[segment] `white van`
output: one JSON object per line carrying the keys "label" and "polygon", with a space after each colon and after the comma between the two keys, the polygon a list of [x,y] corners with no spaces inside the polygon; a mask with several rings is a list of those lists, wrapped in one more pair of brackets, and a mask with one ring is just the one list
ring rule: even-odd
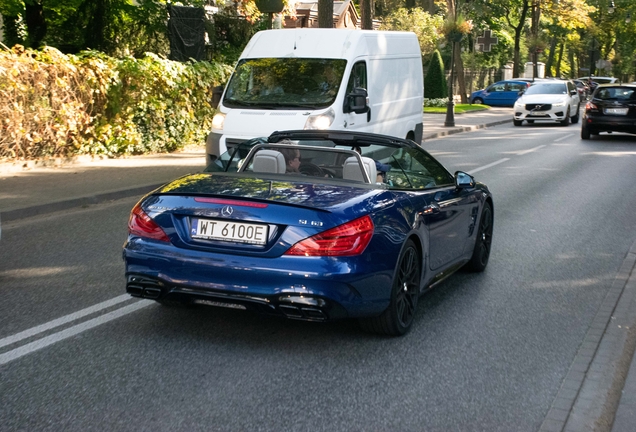
{"label": "white van", "polygon": [[309,129],[356,130],[412,139],[419,144],[422,138],[423,86],[422,58],[419,43],[415,34],[410,32],[374,31],[335,29],[308,29],[304,28],[261,31],[254,35],[244,50],[222,95],[206,145],[208,164],[228,150],[249,139],[267,136],[275,131]]}

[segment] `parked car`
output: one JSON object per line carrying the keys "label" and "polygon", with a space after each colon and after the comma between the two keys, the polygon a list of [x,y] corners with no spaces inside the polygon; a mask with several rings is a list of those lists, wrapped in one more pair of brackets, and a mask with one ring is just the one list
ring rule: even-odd
{"label": "parked car", "polygon": [[299,320],[323,321],[357,317],[365,330],[399,336],[411,328],[420,294],[461,267],[480,273],[487,267],[493,232],[493,196],[486,186],[460,170],[453,175],[414,141],[360,132],[304,130],[273,133],[269,138],[248,140],[201,172],[182,177],[146,195],[132,210],[124,253],[128,294],[153,299],[164,305],[203,305],[255,311]]}
{"label": "parked car", "polygon": [[[598,84],[618,83],[619,79],[615,77],[593,76],[592,75],[591,79]],[[585,82],[589,81],[589,77],[585,76],[587,77],[579,77],[578,80],[585,81]]]}
{"label": "parked car", "polygon": [[484,104],[494,106],[512,106],[518,97],[520,92],[528,88],[532,84],[524,81],[508,80],[506,81],[501,81],[493,84],[484,89],[472,93],[470,99],[470,103],[475,104]]}
{"label": "parked car", "polygon": [[577,123],[579,119],[579,112],[581,99],[574,83],[569,80],[551,80],[537,83],[528,88],[520,98],[514,104],[513,122],[515,126],[521,126],[524,120],[531,124],[536,121],[541,122],[558,122],[562,125],[567,126],[570,122]]}
{"label": "parked car", "polygon": [[590,87],[588,83],[588,81],[583,81],[579,79],[574,79],[573,82],[577,88],[581,100],[587,99],[590,94],[592,89]]}
{"label": "parked car", "polygon": [[636,84],[605,84],[599,86],[592,95],[591,99],[587,103],[585,107],[581,128],[581,139],[590,139],[591,135],[597,135],[601,132],[620,132],[636,134]]}

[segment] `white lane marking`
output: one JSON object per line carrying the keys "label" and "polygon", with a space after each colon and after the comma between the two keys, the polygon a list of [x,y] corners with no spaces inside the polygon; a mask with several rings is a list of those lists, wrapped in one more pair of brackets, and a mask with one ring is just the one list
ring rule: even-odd
{"label": "white lane marking", "polygon": [[150,300],[141,300],[137,302],[84,322],[19,347],[0,355],[0,365],[3,365],[11,361],[61,341],[93,328],[131,313],[155,303]]}
{"label": "white lane marking", "polygon": [[559,138],[554,140],[554,142],[558,142],[571,137],[574,135],[572,134],[568,134],[566,135],[565,135]]}
{"label": "white lane marking", "polygon": [[81,318],[120,303],[132,299],[132,298],[129,294],[125,294],[111,299],[73,313],[26,330],[11,336],[0,339],[0,348],[30,337]]}
{"label": "white lane marking", "polygon": [[509,158],[504,158],[489,164],[481,167],[468,171],[468,174],[472,174],[471,175],[475,173],[492,167],[507,161],[511,159]]}
{"label": "white lane marking", "polygon": [[523,151],[516,153],[517,156],[524,155],[538,150],[542,148],[546,147],[546,145],[541,145],[534,148]]}

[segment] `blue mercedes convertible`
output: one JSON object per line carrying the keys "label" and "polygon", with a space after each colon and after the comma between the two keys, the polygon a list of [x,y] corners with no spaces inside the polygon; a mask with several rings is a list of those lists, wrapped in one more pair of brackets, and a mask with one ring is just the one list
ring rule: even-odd
{"label": "blue mercedes convertible", "polygon": [[177,179],[144,196],[131,212],[124,250],[127,292],[136,297],[151,299],[168,306],[203,305],[253,311],[301,320],[318,321],[357,318],[364,330],[387,335],[404,335],[412,325],[421,293],[461,268],[478,272],[487,268],[493,233],[493,198],[488,188],[463,171],[452,174],[413,141],[366,133],[334,131],[285,131],[238,144],[217,158],[202,172]]}

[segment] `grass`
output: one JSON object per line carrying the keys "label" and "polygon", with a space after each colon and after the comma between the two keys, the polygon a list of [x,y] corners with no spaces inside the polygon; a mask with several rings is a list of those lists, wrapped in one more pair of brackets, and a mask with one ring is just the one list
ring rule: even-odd
{"label": "grass", "polygon": [[[491,108],[487,105],[473,104],[456,104],[454,110],[454,114],[459,114],[467,112],[487,110]],[[444,114],[448,111],[446,107],[424,107],[424,113],[437,113]]]}

